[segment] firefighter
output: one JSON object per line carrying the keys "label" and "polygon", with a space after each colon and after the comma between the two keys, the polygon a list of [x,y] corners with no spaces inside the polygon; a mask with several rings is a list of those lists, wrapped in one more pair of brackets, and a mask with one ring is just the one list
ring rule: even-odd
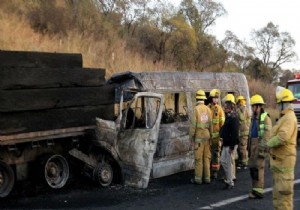
{"label": "firefighter", "polygon": [[280,118],[272,129],[271,133],[271,137],[267,144],[268,148],[270,148],[270,166],[272,171],[273,177],[273,204],[275,210],[293,210],[294,175],[294,171],[296,159],[296,152],[297,130],[297,119],[294,112],[291,102],[295,99],[291,91],[287,89],[283,89],[276,94],[277,108],[280,112]]}
{"label": "firefighter", "polygon": [[249,152],[249,161],[250,175],[252,179],[252,188],[249,194],[249,198],[253,199],[254,198],[263,198],[264,194],[264,178],[265,158],[267,157],[266,148],[265,146],[268,139],[269,139],[272,126],[271,120],[267,112],[264,111],[263,105],[265,104],[262,97],[259,95],[255,95],[251,97],[250,102],[252,108],[253,114],[251,120],[251,124],[250,129],[248,146]]}
{"label": "firefighter", "polygon": [[246,99],[242,96],[238,96],[236,102],[237,100],[237,107],[236,111],[239,121],[239,136],[238,155],[238,167],[236,168],[242,168],[246,169],[248,165],[248,154],[247,147],[249,131],[251,116],[249,111],[246,106]]}
{"label": "firefighter", "polygon": [[223,144],[223,146],[221,154],[221,163],[225,173],[225,177],[226,177],[224,180],[226,185],[224,189],[231,189],[234,187],[235,171],[235,165],[236,149],[238,145],[239,133],[239,123],[238,118],[234,110],[235,100],[234,101],[234,96],[231,94],[227,94],[224,101],[225,103],[224,107],[226,119],[224,124],[221,130],[220,136],[222,140]]}
{"label": "firefighter", "polygon": [[220,91],[216,89],[214,89],[210,91],[210,95],[208,95],[212,98],[212,102],[208,105],[211,110],[213,127],[212,125],[212,132],[211,147],[212,157],[211,164],[212,178],[216,179],[218,175],[218,172],[220,168],[220,160],[221,144],[219,134],[220,130],[224,123],[225,119],[224,112],[222,108],[218,103],[219,103]]}
{"label": "firefighter", "polygon": [[192,144],[194,144],[195,168],[195,177],[191,179],[191,183],[200,184],[204,183],[209,184],[211,180],[210,179],[210,162],[211,158],[210,145],[211,132],[212,126],[211,112],[209,108],[203,103],[207,99],[204,90],[198,90],[196,94],[196,106],[194,110],[194,115],[190,129],[190,139]]}

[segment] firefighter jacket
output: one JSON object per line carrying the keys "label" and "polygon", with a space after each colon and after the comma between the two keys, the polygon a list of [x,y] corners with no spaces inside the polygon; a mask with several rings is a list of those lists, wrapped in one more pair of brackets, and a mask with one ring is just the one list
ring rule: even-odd
{"label": "firefighter jacket", "polygon": [[[251,129],[253,129],[249,132],[252,132],[251,135],[252,138],[258,138],[259,140],[258,148],[259,152],[259,156],[264,157],[268,156],[267,155],[265,150],[265,146],[270,137],[271,133],[272,126],[272,122],[267,112],[266,112],[262,109],[261,113],[260,114],[258,118],[257,115],[253,115],[251,125],[252,125]],[[253,131],[254,123],[256,123],[257,128],[258,136],[253,136]]]}
{"label": "firefighter jacket", "polygon": [[249,129],[250,125],[251,117],[250,113],[246,106],[239,106],[236,111],[239,121],[239,136],[248,136],[249,134]]}
{"label": "firefighter jacket", "polygon": [[204,106],[204,102],[197,102],[196,106],[194,110],[194,113],[191,126],[190,127],[190,140],[196,142],[201,143],[202,141],[209,140],[211,137],[212,121],[211,116],[211,112],[209,108],[205,105]]}
{"label": "firefighter jacket", "polygon": [[284,173],[290,173],[294,171],[296,155],[297,133],[297,119],[294,112],[291,106],[290,108],[286,109],[281,112],[281,117],[272,129],[271,136],[270,140],[268,141],[267,145],[270,149],[270,162],[272,171]]}
{"label": "firefighter jacket", "polygon": [[219,137],[219,133],[222,126],[223,126],[225,119],[225,115],[223,110],[221,106],[217,104],[210,104],[209,106],[211,110],[212,118],[212,138],[216,138]]}
{"label": "firefighter jacket", "polygon": [[220,135],[220,136],[223,140],[223,146],[225,147],[229,146],[231,150],[233,150],[236,144],[237,146],[239,139],[239,123],[238,118],[235,112],[229,112],[231,113],[226,113],[226,117],[225,122],[221,130]]}

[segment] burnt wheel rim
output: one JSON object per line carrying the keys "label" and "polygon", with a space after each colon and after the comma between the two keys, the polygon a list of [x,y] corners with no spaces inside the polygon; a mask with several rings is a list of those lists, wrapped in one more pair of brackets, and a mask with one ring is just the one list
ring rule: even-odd
{"label": "burnt wheel rim", "polygon": [[48,185],[52,188],[62,188],[66,183],[69,177],[69,168],[68,164],[66,160],[63,156],[59,155],[54,155],[50,157],[49,157],[45,165],[44,169],[45,175],[45,179]]}
{"label": "burnt wheel rim", "polygon": [[0,197],[5,197],[10,193],[13,188],[15,180],[14,172],[13,171],[11,167],[5,163],[0,161]]}
{"label": "burnt wheel rim", "polygon": [[94,180],[100,184],[100,186],[105,187],[109,186],[112,182],[113,176],[113,171],[111,167],[108,163],[99,163],[94,170]]}
{"label": "burnt wheel rim", "polygon": [[107,182],[111,179],[111,175],[109,170],[105,168],[101,171],[101,175],[100,175],[102,180],[104,181],[102,182]]}

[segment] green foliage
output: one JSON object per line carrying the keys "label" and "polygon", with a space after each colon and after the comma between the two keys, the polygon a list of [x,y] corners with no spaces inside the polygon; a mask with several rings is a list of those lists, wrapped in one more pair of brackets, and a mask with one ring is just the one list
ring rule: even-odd
{"label": "green foliage", "polygon": [[265,66],[262,61],[258,59],[254,59],[253,61],[252,59],[246,69],[246,73],[252,77],[253,78],[257,80],[257,79],[261,79],[268,82],[269,83],[271,83],[273,80],[270,70],[270,69]]}
{"label": "green foliage", "polygon": [[126,50],[138,54],[155,64],[170,66],[174,69],[182,70],[211,71],[228,71],[245,73],[255,79],[262,79],[268,82],[275,82],[280,76],[284,82],[288,76],[282,73],[280,66],[284,63],[291,61],[296,56],[293,50],[295,42],[288,32],[280,32],[278,27],[271,22],[261,29],[252,32],[254,46],[249,46],[246,42],[239,39],[230,31],[226,32],[226,38],[220,43],[211,35],[207,34],[207,29],[216,23],[217,19],[227,13],[222,4],[212,0],[182,0],[178,9],[173,6],[165,0],[83,0],[0,0],[0,10],[4,13],[13,14],[29,22],[32,29],[43,36],[64,38],[68,40],[75,33],[81,37],[96,42],[105,40],[105,48],[98,51],[105,52],[104,59],[107,63],[115,53],[118,43],[126,46]]}
{"label": "green foliage", "polygon": [[188,23],[193,27],[197,34],[203,34],[206,30],[206,29],[215,24],[216,19],[226,14],[227,13],[222,4],[214,1],[208,0],[182,0],[181,4],[180,11],[185,17]]}
{"label": "green foliage", "polygon": [[196,49],[197,43],[197,37],[194,30],[189,26],[191,25],[187,24],[182,16],[176,16],[164,21],[164,24],[169,27],[172,28],[171,30],[169,42],[167,43],[166,48],[169,49],[170,55],[176,62],[176,64],[177,68],[181,69],[186,68],[192,68],[193,59],[193,55]]}

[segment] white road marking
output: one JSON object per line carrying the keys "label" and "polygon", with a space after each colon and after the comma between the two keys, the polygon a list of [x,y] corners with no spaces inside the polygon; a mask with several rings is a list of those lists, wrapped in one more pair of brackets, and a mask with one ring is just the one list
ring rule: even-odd
{"label": "white road marking", "polygon": [[[222,201],[216,202],[218,203],[211,204],[208,206],[201,207],[199,208],[200,210],[203,209],[213,209],[219,207],[220,207],[236,202],[243,200],[248,199],[248,194],[240,196],[232,198],[230,198]],[[265,188],[264,191],[266,193],[272,191],[272,188]],[[300,179],[298,179],[294,181],[294,184],[298,184],[300,183]]]}

